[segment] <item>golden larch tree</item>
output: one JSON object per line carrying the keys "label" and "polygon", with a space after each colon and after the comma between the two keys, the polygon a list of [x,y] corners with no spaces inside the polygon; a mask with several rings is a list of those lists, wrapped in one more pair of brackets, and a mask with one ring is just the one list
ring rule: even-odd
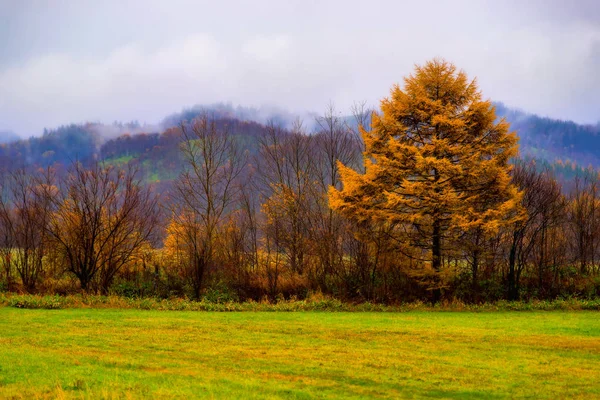
{"label": "golden larch tree", "polygon": [[[498,121],[492,103],[483,99],[475,80],[471,80],[451,63],[441,59],[436,59],[416,67],[414,73],[404,79],[404,87],[396,85],[392,88],[390,97],[381,101],[381,113],[373,113],[371,130],[360,129],[365,146],[364,157],[364,174],[340,164],[343,189],[330,188],[330,206],[355,221],[383,221],[396,227],[394,237],[401,247],[410,247],[412,255],[418,254],[422,266],[431,271],[433,275],[439,274],[443,263],[443,253],[458,235],[473,229],[482,229],[491,233],[520,215],[519,207],[520,191],[511,183],[509,159],[518,153],[516,133],[509,133],[509,125],[505,120]],[[440,298],[440,283],[430,286],[434,291],[434,302]],[[414,249],[421,249],[417,254]]]}

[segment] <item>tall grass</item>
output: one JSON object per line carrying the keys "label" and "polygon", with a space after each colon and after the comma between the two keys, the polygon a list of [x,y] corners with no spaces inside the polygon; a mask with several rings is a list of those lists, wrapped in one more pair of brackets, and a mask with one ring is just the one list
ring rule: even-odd
{"label": "tall grass", "polygon": [[297,312],[301,311],[346,312],[399,312],[422,311],[455,311],[478,312],[513,311],[546,311],[563,310],[567,311],[590,310],[600,310],[600,299],[595,300],[573,299],[546,301],[516,302],[499,301],[495,303],[473,304],[468,304],[457,301],[453,302],[440,303],[433,305],[426,303],[418,302],[387,305],[366,302],[362,303],[347,303],[319,294],[314,294],[303,300],[286,300],[282,299],[275,302],[270,302],[266,300],[258,302],[251,301],[245,302],[214,302],[206,300],[196,301],[177,298],[173,299],[133,298],[114,296],[87,295],[49,296],[12,294],[8,293],[0,293],[0,307],[9,307],[31,309],[105,308],[177,311],[216,311],[220,312],[241,311],[250,311]]}

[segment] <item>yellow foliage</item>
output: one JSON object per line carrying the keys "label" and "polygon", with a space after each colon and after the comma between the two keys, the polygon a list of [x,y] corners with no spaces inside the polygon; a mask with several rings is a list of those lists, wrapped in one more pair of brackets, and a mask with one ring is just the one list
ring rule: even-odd
{"label": "yellow foliage", "polygon": [[203,236],[202,225],[193,219],[193,214],[188,215],[181,215],[172,217],[167,227],[167,235],[164,242],[164,253],[167,258],[173,261],[174,265],[184,265],[188,263],[190,258],[195,253],[195,248],[199,247]]}
{"label": "yellow foliage", "polygon": [[414,73],[405,78],[403,87],[397,85],[392,88],[390,96],[381,102],[381,114],[372,114],[372,130],[360,129],[365,145],[364,158],[366,171],[362,173],[340,164],[340,171],[343,189],[329,188],[330,206],[356,221],[383,221],[397,224],[397,237],[430,251],[430,258],[435,251],[436,237],[443,241],[475,228],[491,233],[523,216],[520,206],[521,194],[511,182],[508,161],[518,153],[516,133],[509,131],[509,124],[503,120],[498,122],[492,102],[483,99],[474,80],[470,80],[452,64],[443,60],[436,59],[416,68]]}

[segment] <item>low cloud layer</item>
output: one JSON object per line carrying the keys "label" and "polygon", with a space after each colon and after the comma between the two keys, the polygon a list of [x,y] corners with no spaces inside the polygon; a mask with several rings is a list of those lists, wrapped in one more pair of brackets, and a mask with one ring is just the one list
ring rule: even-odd
{"label": "low cloud layer", "polygon": [[476,76],[485,96],[531,112],[590,124],[600,120],[600,73],[600,14],[592,1],[560,2],[473,1],[400,2],[306,2],[215,2],[159,1],[58,1],[50,8],[36,1],[11,3],[0,11],[0,43],[4,55],[0,61],[0,130],[10,129],[24,136],[40,134],[43,128],[71,122],[133,120],[155,124],[168,114],[198,103],[230,102],[247,106],[275,105],[297,112],[322,111],[331,100],[344,112],[353,102],[365,100],[374,105],[417,64],[438,55],[452,61],[472,76]]}

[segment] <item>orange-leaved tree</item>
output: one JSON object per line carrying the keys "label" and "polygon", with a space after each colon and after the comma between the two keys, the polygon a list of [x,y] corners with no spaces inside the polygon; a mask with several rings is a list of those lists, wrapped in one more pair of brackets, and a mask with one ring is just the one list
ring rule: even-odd
{"label": "orange-leaved tree", "polygon": [[399,244],[398,249],[419,258],[424,269],[430,271],[434,279],[428,279],[429,289],[433,290],[433,301],[439,300],[441,283],[439,277],[444,261],[445,252],[456,236],[473,229],[482,229],[492,232],[520,215],[519,204],[521,194],[511,182],[509,159],[517,154],[517,138],[504,120],[498,121],[491,101],[484,100],[474,80],[469,80],[466,74],[445,60],[436,59],[416,67],[414,73],[404,79],[404,88],[397,85],[392,88],[390,97],[381,101],[381,114],[373,113],[371,130],[360,129],[365,145],[364,157],[365,172],[361,173],[345,166],[340,166],[343,189],[330,188],[330,205],[355,221],[382,221],[394,227],[393,237]]}

